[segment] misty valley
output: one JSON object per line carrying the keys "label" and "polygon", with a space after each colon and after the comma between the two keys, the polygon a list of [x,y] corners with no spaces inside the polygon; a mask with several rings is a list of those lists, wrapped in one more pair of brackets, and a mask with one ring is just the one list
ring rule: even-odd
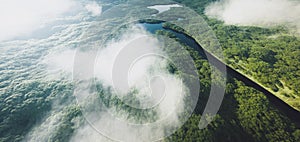
{"label": "misty valley", "polygon": [[[243,2],[236,0],[154,0],[150,1],[138,0],[65,0],[40,3],[34,0],[30,0],[26,3],[3,3],[3,5],[19,8],[29,20],[24,20],[16,13],[9,11],[14,20],[7,20],[7,24],[0,25],[0,29],[7,33],[0,36],[0,142],[68,142],[96,141],[103,142],[123,141],[133,142],[150,141],[185,142],[220,141],[229,142],[240,141],[251,142],[284,141],[295,142],[300,141],[300,58],[300,27],[297,14],[300,3],[292,0],[274,0],[272,4],[269,0],[247,0]],[[266,14],[265,9],[275,14],[278,6],[282,12],[291,14],[286,16]],[[28,3],[36,4],[44,10],[37,11]],[[250,13],[242,10],[251,10],[252,6],[260,10]],[[8,22],[21,23],[16,26]]]}

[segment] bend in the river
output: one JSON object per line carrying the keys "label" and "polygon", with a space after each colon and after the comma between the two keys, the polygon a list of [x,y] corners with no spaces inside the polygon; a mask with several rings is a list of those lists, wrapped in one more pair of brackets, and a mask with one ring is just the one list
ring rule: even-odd
{"label": "bend in the river", "polygon": [[195,39],[188,35],[184,33],[182,33],[169,29],[164,28],[161,23],[153,23],[155,24],[149,23],[139,23],[148,31],[154,34],[157,30],[166,30],[171,32],[176,35],[177,38],[182,42],[183,42],[194,49],[198,52],[200,56],[207,56],[205,57],[210,59],[210,64],[218,68],[226,66],[227,74],[241,81],[246,85],[252,87],[265,94],[269,101],[282,112],[292,121],[296,124],[296,126],[300,128],[300,112],[293,108],[282,100],[280,99],[260,85],[251,79],[242,74],[226,64],[221,61],[215,57],[210,53],[204,49],[197,43]]}

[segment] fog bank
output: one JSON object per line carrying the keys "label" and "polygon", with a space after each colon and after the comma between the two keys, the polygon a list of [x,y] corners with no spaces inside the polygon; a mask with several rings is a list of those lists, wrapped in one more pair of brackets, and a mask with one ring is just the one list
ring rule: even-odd
{"label": "fog bank", "polygon": [[209,16],[209,17],[213,17],[223,21],[227,24],[234,24],[248,26],[259,26],[266,27],[280,25],[286,25],[292,29],[296,29],[298,34],[300,34],[300,1],[292,0],[222,0],[217,2],[212,3],[206,7],[205,14]]}
{"label": "fog bank", "polygon": [[[184,110],[184,97],[187,93],[181,79],[177,76],[169,72],[166,67],[168,65],[165,59],[158,55],[165,55],[160,48],[160,44],[158,40],[148,35],[148,33],[142,29],[135,27],[129,29],[118,39],[112,39],[105,48],[99,50],[95,64],[94,77],[102,82],[104,92],[104,96],[117,95],[124,103],[133,108],[138,107],[146,117],[153,117],[153,121],[144,120],[139,111],[135,111],[130,114],[126,111],[127,108],[118,107],[121,104],[113,105],[106,111],[102,111],[103,105],[93,104],[93,108],[99,107],[99,111],[91,111],[83,109],[84,116],[89,122],[79,128],[72,137],[70,141],[106,141],[109,139],[134,142],[145,141],[152,141],[165,136],[167,132],[174,130],[181,125],[179,118]],[[134,94],[140,103],[146,107],[153,105],[157,105],[156,107],[146,111],[142,106],[131,104],[122,98],[129,94],[132,89],[136,90]],[[99,99],[97,95],[94,96],[90,91],[81,89],[80,92],[86,92],[77,94],[78,101],[83,104],[88,100],[87,96],[93,97],[89,100]],[[118,75],[117,83],[122,82],[122,74],[127,76],[128,88],[122,88],[118,85],[114,84],[114,80],[113,76]],[[125,70],[118,70],[117,74],[114,74],[114,65],[124,65],[130,63],[130,68],[122,68]],[[134,56],[145,48],[146,52],[134,60],[127,60]],[[124,57],[119,64],[117,59]],[[113,87],[116,91],[107,89]],[[94,102],[88,101],[89,106]],[[107,139],[104,135],[108,137]]]}

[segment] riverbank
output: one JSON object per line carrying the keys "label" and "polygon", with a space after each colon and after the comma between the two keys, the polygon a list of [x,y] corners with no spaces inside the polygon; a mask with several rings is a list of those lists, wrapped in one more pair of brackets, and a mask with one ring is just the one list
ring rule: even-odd
{"label": "riverbank", "polygon": [[245,85],[252,87],[261,92],[264,93],[271,103],[278,109],[282,112],[299,127],[300,127],[300,121],[299,123],[300,117],[300,112],[295,109],[286,103],[271,92],[265,87],[249,77],[241,72],[234,69],[230,66],[225,63],[222,62],[217,58],[204,49],[198,44],[194,38],[182,32],[176,31],[175,30],[171,28],[167,28],[163,27],[163,23],[157,23],[153,24],[144,22],[145,23],[142,23],[145,28],[152,33],[154,33],[159,30],[166,30],[171,32],[175,34],[177,38],[178,38],[183,42],[194,49],[198,52],[200,56],[204,54],[206,55],[206,58],[209,58],[210,64],[218,68],[223,67],[221,66],[226,66],[227,72],[228,75],[233,77],[245,83]]}

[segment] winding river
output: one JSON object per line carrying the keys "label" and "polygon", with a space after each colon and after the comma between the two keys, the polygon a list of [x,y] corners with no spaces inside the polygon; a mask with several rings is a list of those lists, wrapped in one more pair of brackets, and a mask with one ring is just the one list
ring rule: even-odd
{"label": "winding river", "polygon": [[261,92],[264,93],[271,103],[284,114],[293,122],[295,123],[298,128],[300,128],[300,112],[293,108],[283,101],[267,90],[266,89],[244,75],[235,70],[229,66],[225,64],[201,47],[193,38],[186,34],[177,32],[173,30],[164,28],[161,23],[153,23],[155,24],[149,23],[139,23],[138,25],[142,26],[148,31],[153,34],[157,31],[160,30],[164,30],[172,32],[180,41],[186,44],[194,49],[198,52],[200,56],[203,56],[210,59],[210,64],[218,68],[226,66],[227,74],[241,81],[246,85],[252,87]]}

